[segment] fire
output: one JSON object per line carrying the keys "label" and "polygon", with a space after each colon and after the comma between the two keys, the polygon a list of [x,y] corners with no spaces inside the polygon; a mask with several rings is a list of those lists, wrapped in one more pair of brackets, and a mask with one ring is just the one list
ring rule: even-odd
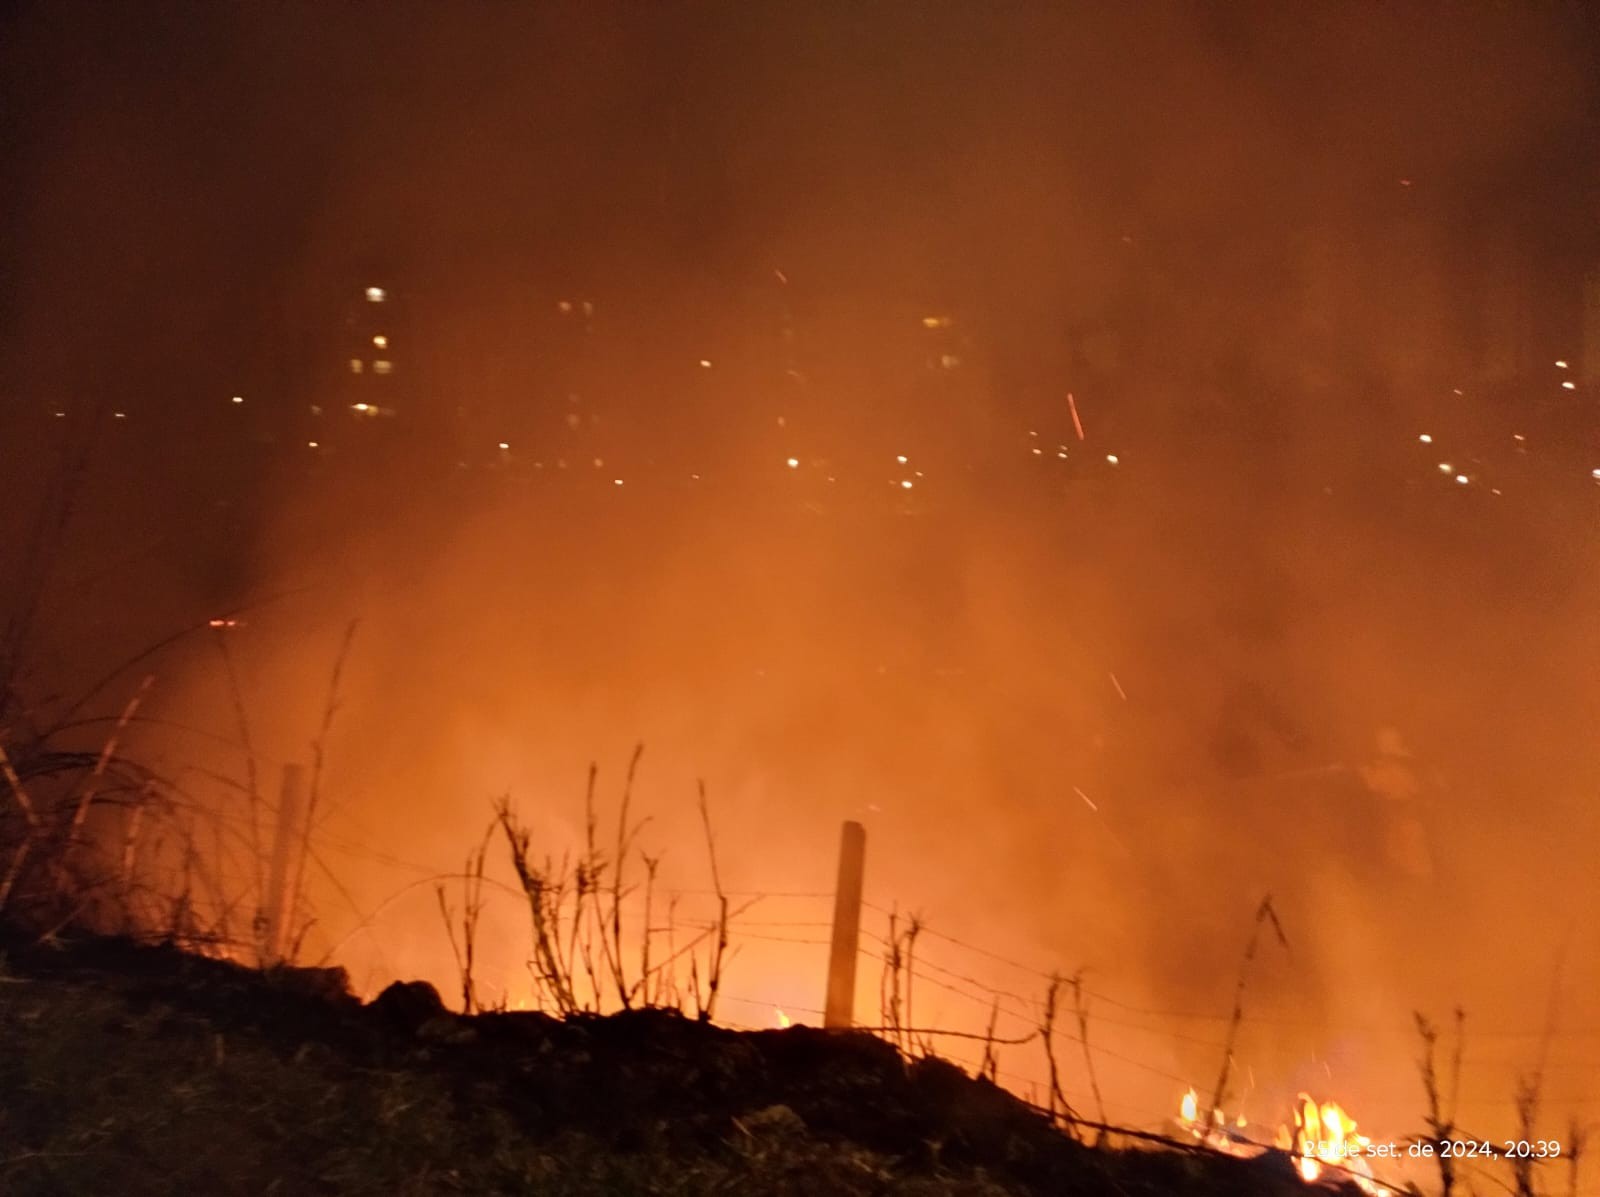
{"label": "fire", "polygon": [[[1286,1125],[1279,1126],[1273,1146],[1292,1155],[1298,1175],[1307,1183],[1316,1183],[1328,1167],[1336,1168],[1367,1193],[1378,1194],[1381,1190],[1368,1179],[1373,1175],[1367,1158],[1372,1140],[1358,1132],[1356,1121],[1334,1101],[1320,1103],[1302,1092],[1294,1117],[1294,1130]],[[1209,1126],[1199,1121],[1199,1096],[1192,1087],[1180,1100],[1179,1121],[1185,1131],[1216,1150],[1235,1156],[1253,1156],[1268,1148],[1265,1139],[1254,1134],[1242,1111],[1233,1121],[1232,1127],[1223,1111],[1214,1109]]]}
{"label": "fire", "polygon": [[779,1029],[787,1029],[792,1025],[792,1021],[781,1008],[775,1008],[776,1024]]}
{"label": "fire", "polygon": [[1300,1106],[1295,1113],[1295,1129],[1291,1135],[1288,1127],[1279,1128],[1279,1144],[1294,1153],[1299,1174],[1308,1182],[1317,1181],[1326,1166],[1333,1166],[1354,1174],[1352,1178],[1366,1192],[1378,1192],[1361,1178],[1372,1175],[1366,1157],[1372,1140],[1358,1132],[1356,1122],[1338,1103],[1331,1101],[1320,1103],[1304,1092],[1299,1097]]}

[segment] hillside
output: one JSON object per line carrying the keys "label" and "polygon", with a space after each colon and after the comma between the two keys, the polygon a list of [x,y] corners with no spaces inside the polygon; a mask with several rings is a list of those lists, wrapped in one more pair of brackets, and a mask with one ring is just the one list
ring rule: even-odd
{"label": "hillside", "polygon": [[338,970],[283,970],[269,975],[171,949],[110,940],[77,940],[40,946],[12,937],[0,971],[0,1191],[8,1193],[195,1193],[886,1194],[1193,1195],[1306,1194],[1281,1156],[1248,1162],[1165,1148],[1091,1149],[1073,1141],[1015,1097],[936,1058],[905,1062],[891,1046],[866,1034],[833,1034],[809,1028],[737,1033],[657,1010],[561,1021],[534,1012],[453,1016],[426,985],[394,986],[369,1005],[349,995]]}

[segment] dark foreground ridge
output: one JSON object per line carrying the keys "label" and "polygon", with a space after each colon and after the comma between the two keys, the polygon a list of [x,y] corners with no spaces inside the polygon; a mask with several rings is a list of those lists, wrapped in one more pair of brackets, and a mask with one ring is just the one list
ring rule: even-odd
{"label": "dark foreground ridge", "polygon": [[560,1021],[538,1013],[451,1015],[426,984],[396,985],[365,1006],[347,992],[339,970],[286,970],[265,974],[169,948],[93,939],[43,947],[0,939],[0,1193],[415,1193],[846,1195],[858,1194],[1242,1197],[1309,1194],[1276,1153],[1251,1162],[1171,1149],[1091,1149],[1069,1139],[1025,1103],[939,1059],[906,1062],[891,1046],[865,1033],[835,1034],[809,1028],[737,1033],[657,1010]]}

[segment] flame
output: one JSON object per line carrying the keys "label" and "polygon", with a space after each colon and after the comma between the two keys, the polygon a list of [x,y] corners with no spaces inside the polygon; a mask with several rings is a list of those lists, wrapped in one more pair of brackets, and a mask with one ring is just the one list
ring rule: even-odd
{"label": "flame", "polygon": [[792,1026],[792,1021],[781,1008],[775,1008],[776,1024],[779,1029],[786,1029]]}
{"label": "flame", "polygon": [[1191,1088],[1182,1099],[1180,1107],[1181,1119],[1186,1124],[1193,1124],[1197,1117],[1198,1101],[1196,1092]]}
{"label": "flame", "polygon": [[1279,1130],[1279,1144],[1294,1152],[1299,1173],[1306,1182],[1314,1182],[1321,1176],[1325,1166],[1333,1166],[1355,1174],[1352,1178],[1366,1192],[1378,1192],[1361,1178],[1372,1175],[1365,1157],[1371,1145],[1370,1138],[1357,1132],[1357,1122],[1337,1102],[1329,1101],[1320,1104],[1308,1094],[1300,1093],[1300,1105],[1295,1114],[1295,1129],[1292,1136],[1286,1126]]}

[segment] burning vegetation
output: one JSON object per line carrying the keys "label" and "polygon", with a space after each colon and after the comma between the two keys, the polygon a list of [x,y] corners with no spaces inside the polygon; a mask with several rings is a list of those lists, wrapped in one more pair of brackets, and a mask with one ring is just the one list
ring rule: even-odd
{"label": "burning vegetation", "polygon": [[1240,0],[1187,6],[899,4],[204,6],[25,0],[0,17],[8,227],[0,261],[0,869],[0,1189],[78,1191],[114,1174],[149,1190],[952,1191],[1582,1193],[1600,1072],[1600,881],[1586,848],[1600,837],[1600,506],[1600,8],[1462,1],[1443,10]]}

